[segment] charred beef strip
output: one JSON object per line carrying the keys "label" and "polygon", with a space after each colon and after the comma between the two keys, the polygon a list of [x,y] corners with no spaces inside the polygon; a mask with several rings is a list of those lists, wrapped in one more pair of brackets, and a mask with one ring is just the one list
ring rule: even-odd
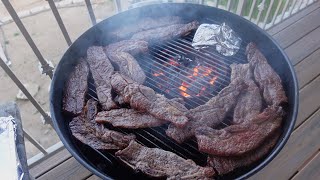
{"label": "charred beef strip", "polygon": [[197,29],[199,25],[199,22],[195,21],[194,21],[187,24],[174,24],[169,26],[157,28],[139,32],[133,35],[131,39],[140,40],[144,40],[149,42],[153,42],[164,41],[170,40],[174,38],[181,37],[185,36],[192,32],[192,31]]}
{"label": "charred beef strip", "polygon": [[241,93],[234,108],[233,123],[238,124],[242,123],[247,120],[251,119],[260,113],[262,108],[262,98],[260,94],[260,91],[253,79],[253,74],[250,68],[250,64],[231,64],[231,79],[233,79],[237,77],[240,77],[242,81],[248,85],[247,90]]}
{"label": "charred beef strip", "polygon": [[92,148],[105,150],[112,149],[122,149],[126,147],[131,140],[135,139],[135,136],[130,134],[126,135],[119,132],[113,131],[103,127],[104,126],[98,124],[93,120],[97,112],[97,102],[92,99],[87,102],[85,113],[87,114],[82,114],[72,119],[72,120],[69,124],[69,126],[73,136],[83,143],[88,145],[92,147]]}
{"label": "charred beef strip", "polygon": [[62,107],[64,112],[71,114],[75,116],[81,114],[82,111],[85,105],[85,98],[88,88],[88,83],[87,85],[88,79],[89,69],[87,63],[84,59],[80,59],[78,64],[76,65],[74,70],[71,73],[65,85],[63,100],[63,107]]}
{"label": "charred beef strip", "polygon": [[253,70],[255,80],[259,86],[259,87],[262,92],[265,101],[266,101],[267,105],[273,105],[277,106],[283,103],[287,102],[287,98],[281,82],[281,80],[279,76],[272,68],[268,63],[267,60],[263,54],[258,50],[256,45],[252,42],[247,45],[246,50],[247,58],[251,67]]}
{"label": "charred beef strip", "polygon": [[110,82],[111,75],[114,73],[114,69],[111,63],[105,53],[102,47],[97,46],[93,46],[88,48],[87,53],[87,59],[94,81],[96,88],[98,98],[101,105],[104,110],[108,110],[117,107],[115,103],[113,102],[112,97],[111,90],[112,90]]}
{"label": "charred beef strip", "polygon": [[147,30],[159,27],[172,25],[173,24],[179,24],[183,22],[181,18],[176,16],[164,16],[166,17],[156,18],[156,19],[148,17],[144,18],[142,18],[137,22],[131,25],[127,25],[120,28],[110,33],[118,41],[124,39],[129,38],[134,34],[138,32]]}
{"label": "charred beef strip", "polygon": [[[177,127],[173,124],[170,124],[167,130],[166,129],[166,134],[177,142],[181,143],[195,135],[194,134],[196,128],[201,127],[214,127],[220,124],[226,116],[229,111],[234,107],[241,92],[244,92],[246,89],[246,84],[239,80],[239,78],[234,78],[236,79],[232,79],[230,85],[221,90],[218,95],[212,98],[206,103],[195,108],[189,111],[188,116],[190,120],[185,127],[181,128]],[[238,70],[237,68],[233,70]]]}
{"label": "charred beef strip", "polygon": [[111,84],[113,88],[118,94],[122,95],[125,102],[129,104],[132,108],[141,112],[146,112],[161,120],[172,122],[174,124],[179,127],[182,127],[188,122],[188,118],[186,117],[187,109],[185,106],[174,100],[170,100],[159,94],[156,94],[154,90],[148,87],[139,84],[127,77],[116,72],[112,77]]}
{"label": "charred beef strip", "polygon": [[228,173],[240,167],[248,166],[256,162],[265,156],[270,152],[277,142],[280,136],[281,132],[282,131],[276,131],[274,135],[269,139],[266,139],[264,143],[259,147],[252,152],[238,157],[230,157],[216,156],[212,156],[208,157],[208,164],[210,167],[214,167],[214,168],[218,173],[219,175],[223,175]]}
{"label": "charred beef strip", "polygon": [[115,109],[107,111],[103,111],[98,113],[95,119],[96,122],[101,123],[109,123],[113,125],[111,126],[118,127],[131,129],[146,128],[159,126],[168,122],[164,121],[158,119],[147,113],[142,113],[137,111],[133,109],[127,109],[123,108],[121,109]]}
{"label": "charred beef strip", "polygon": [[196,163],[189,159],[187,160],[171,152],[167,151],[157,148],[149,148],[141,145],[134,141],[131,141],[128,147],[115,153],[119,157],[124,161],[131,167],[136,170],[141,171],[146,174],[153,177],[165,177],[168,179],[208,179],[215,174],[214,170],[210,167],[199,167]]}
{"label": "charred beef strip", "polygon": [[200,127],[195,130],[195,135],[197,139],[198,145],[199,150],[206,153],[213,155],[220,156],[240,156],[246,153],[250,152],[259,147],[262,143],[264,141],[270,137],[280,128],[283,112],[281,107],[275,107],[271,106],[266,108],[263,112],[259,114],[248,123],[245,123],[237,125],[231,125],[219,130],[216,130],[209,127]]}
{"label": "charred beef strip", "polygon": [[110,60],[118,66],[120,72],[125,75],[129,77],[133,80],[141,84],[145,81],[146,77],[146,76],[143,70],[140,66],[137,61],[133,56],[140,53],[147,52],[148,50],[148,44],[146,41],[134,40],[124,40],[119,42],[111,44],[106,47],[105,48],[106,53]]}

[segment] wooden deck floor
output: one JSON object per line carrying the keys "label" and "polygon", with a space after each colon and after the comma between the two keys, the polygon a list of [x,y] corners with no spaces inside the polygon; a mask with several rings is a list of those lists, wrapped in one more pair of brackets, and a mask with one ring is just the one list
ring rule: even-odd
{"label": "wooden deck floor", "polygon": [[[320,179],[320,108],[320,21],[320,1],[312,5],[278,25],[268,31],[280,44],[285,50],[295,67],[297,73],[300,91],[299,106],[299,112],[296,124],[295,129],[286,145],[276,158],[266,167],[250,179],[275,179],[279,180],[286,179]],[[99,179],[75,160],[66,149],[65,149],[44,162],[30,169],[30,173],[37,179],[91,179],[89,180]]]}

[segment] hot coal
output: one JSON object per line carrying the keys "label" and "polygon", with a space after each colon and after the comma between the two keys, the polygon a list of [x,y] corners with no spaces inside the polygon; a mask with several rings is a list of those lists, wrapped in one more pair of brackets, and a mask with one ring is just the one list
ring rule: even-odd
{"label": "hot coal", "polygon": [[87,63],[84,59],[81,58],[78,63],[70,74],[70,75],[65,85],[63,100],[63,107],[62,107],[64,112],[69,113],[75,116],[76,115],[80,115],[83,110],[85,103],[85,96],[87,92],[88,88],[88,81],[89,69]]}
{"label": "hot coal", "polygon": [[177,16],[164,16],[166,17],[152,18],[150,17],[142,18],[137,22],[133,24],[124,26],[112,32],[111,33],[111,34],[115,39],[120,40],[130,38],[132,35],[141,31],[143,31],[160,27],[167,26],[174,24],[180,24],[183,22],[181,18]]}
{"label": "hot coal", "polygon": [[69,124],[69,126],[73,136],[83,143],[88,145],[93,148],[98,149],[106,150],[111,149],[123,149],[128,145],[131,140],[135,139],[135,136],[131,134],[127,135],[121,133],[116,131],[110,130],[106,128],[102,125],[97,124],[94,120],[94,118],[97,112],[97,102],[90,98],[87,103],[85,113],[82,114],[72,119],[72,120]]}
{"label": "hot coal", "polygon": [[118,94],[122,95],[125,102],[130,104],[131,108],[132,108],[141,112],[147,112],[159,119],[162,120],[174,123],[177,127],[183,127],[188,121],[186,114],[187,110],[184,105],[174,100],[167,99],[163,95],[157,94],[150,88],[139,84],[127,77],[116,72],[112,77],[111,82],[112,87]]}
{"label": "hot coal", "polygon": [[268,63],[267,59],[265,57],[259,50],[254,43],[253,44],[252,42],[247,45],[246,50],[247,58],[253,71],[255,80],[258,84],[263,95],[264,99],[268,105],[276,105],[276,106],[281,104],[287,102],[287,98],[284,90],[282,84],[281,80],[279,76],[272,68]]}
{"label": "hot coal", "polygon": [[271,106],[266,108],[263,112],[257,115],[257,116],[246,123],[237,125],[231,125],[219,130],[213,129],[209,127],[200,127],[195,130],[195,135],[197,139],[198,145],[199,150],[206,153],[213,155],[220,156],[240,156],[250,152],[259,147],[265,140],[269,138],[280,128],[282,119],[283,112],[281,107],[275,107]]}
{"label": "hot coal", "polygon": [[174,153],[157,148],[149,148],[141,145],[134,141],[131,141],[128,147],[115,153],[119,157],[123,160],[131,167],[136,170],[142,171],[144,173],[152,177],[165,177],[168,179],[193,179],[197,180],[204,179],[209,179],[215,174],[214,170],[210,167],[202,167],[197,165],[196,163],[189,159],[187,160],[179,156]]}
{"label": "hot coal", "polygon": [[101,123],[108,123],[115,127],[119,127],[123,128],[132,129],[144,128],[160,126],[168,122],[164,121],[158,119],[147,113],[142,113],[137,111],[133,109],[127,109],[123,108],[121,109],[116,109],[107,111],[103,111],[98,113],[95,119],[96,122]]}
{"label": "hot coal", "polygon": [[111,76],[114,72],[114,69],[111,63],[105,53],[103,49],[103,47],[96,46],[92,46],[88,48],[87,53],[87,59],[94,81],[98,98],[101,105],[104,110],[108,110],[117,107],[116,103],[113,102],[112,97],[112,91],[110,81]]}
{"label": "hot coal", "polygon": [[175,24],[168,26],[151,29],[144,31],[139,32],[134,34],[131,38],[132,39],[139,40],[143,40],[154,43],[154,42],[165,41],[173,39],[178,37],[182,37],[187,35],[191,33],[192,31],[197,29],[199,25],[199,22],[195,21],[194,21],[187,24]]}

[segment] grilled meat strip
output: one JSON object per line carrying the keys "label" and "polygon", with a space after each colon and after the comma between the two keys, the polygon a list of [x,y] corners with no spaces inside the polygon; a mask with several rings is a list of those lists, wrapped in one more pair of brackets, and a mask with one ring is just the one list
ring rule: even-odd
{"label": "grilled meat strip", "polygon": [[287,102],[287,98],[281,82],[281,80],[279,76],[272,68],[268,63],[267,60],[263,54],[259,51],[254,43],[249,43],[246,48],[246,50],[247,58],[253,71],[255,80],[258,84],[265,100],[268,105],[273,105],[277,106],[285,102]]}
{"label": "grilled meat strip", "polygon": [[[166,134],[177,142],[181,143],[195,135],[194,134],[196,128],[201,127],[214,127],[220,124],[223,120],[227,114],[235,105],[237,101],[238,95],[246,89],[246,85],[241,81],[238,78],[232,79],[230,85],[221,90],[218,95],[212,98],[207,102],[203,105],[201,105],[189,111],[188,116],[190,120],[185,127],[181,128],[177,127],[173,124],[170,124],[167,130],[166,129]],[[233,69],[236,70],[238,69]]]}
{"label": "grilled meat strip", "polygon": [[141,145],[134,141],[131,141],[128,147],[115,153],[119,157],[123,160],[131,167],[136,170],[139,170],[148,175],[154,177],[165,177],[168,179],[208,179],[215,174],[214,170],[210,167],[199,167],[196,163],[189,159],[187,160],[171,152],[167,151],[157,148],[149,148]]}
{"label": "grilled meat strip", "polygon": [[174,124],[179,127],[183,127],[188,121],[188,118],[186,117],[187,109],[185,106],[174,100],[170,100],[159,94],[156,94],[153,89],[139,84],[133,81],[129,78],[125,76],[118,73],[116,73],[112,76],[111,83],[112,87],[117,93],[123,96],[123,100],[127,103],[129,103],[132,108],[141,112],[146,112],[161,120],[172,122]]}
{"label": "grilled meat strip", "polygon": [[252,152],[239,157],[230,157],[216,156],[212,156],[208,157],[208,165],[212,167],[217,171],[219,175],[223,175],[228,173],[236,169],[237,168],[251,165],[265,156],[270,152],[275,145],[281,133],[280,129],[279,131],[274,132],[276,133],[269,139],[266,139],[264,143],[259,147]]}
{"label": "grilled meat strip", "polygon": [[74,70],[70,73],[69,79],[67,81],[65,85],[63,100],[63,107],[62,107],[64,112],[69,113],[75,116],[81,114],[82,111],[85,105],[85,98],[88,88],[88,83],[87,85],[88,79],[89,69],[87,64],[85,60],[84,59],[80,59],[78,64],[76,65]]}
{"label": "grilled meat strip", "polygon": [[182,23],[182,19],[180,17],[174,16],[166,16],[164,17],[158,18],[156,19],[148,17],[144,18],[142,18],[137,22],[131,25],[127,25],[120,28],[111,33],[118,41],[124,39],[129,38],[134,34],[138,32],[147,30],[159,27],[172,25],[173,24],[178,24]]}
{"label": "grilled meat strip", "polygon": [[106,53],[110,60],[118,66],[120,72],[125,75],[129,77],[133,80],[141,84],[145,81],[146,77],[146,76],[143,70],[140,66],[137,61],[133,56],[148,51],[148,44],[146,41],[134,40],[124,40],[119,42],[111,44],[106,47],[105,48]]}
{"label": "grilled meat strip", "polygon": [[96,122],[101,123],[109,123],[113,125],[115,127],[119,127],[131,129],[154,127],[159,126],[166,123],[166,121],[163,121],[158,119],[147,113],[142,113],[137,111],[133,109],[127,109],[124,108],[120,109],[116,109],[107,111],[103,111],[98,113],[95,119]]}
{"label": "grilled meat strip", "polygon": [[263,141],[267,139],[273,135],[275,131],[279,129],[281,125],[282,115],[282,108],[270,106],[266,108],[263,112],[259,114],[247,124],[244,123],[239,125],[231,125],[223,129],[217,130],[213,129],[209,127],[200,127],[195,130],[195,135],[197,139],[198,145],[199,150],[206,153],[213,155],[220,156],[240,156],[251,151],[255,149],[261,145]]}
{"label": "grilled meat strip", "polygon": [[114,69],[111,63],[107,57],[102,47],[97,46],[93,46],[88,48],[87,53],[87,60],[94,80],[98,98],[101,105],[104,110],[108,110],[117,107],[115,103],[113,102],[112,98],[110,80],[111,76],[114,72]]}
{"label": "grilled meat strip", "polygon": [[253,79],[253,74],[250,68],[250,64],[231,64],[231,79],[237,78],[238,77],[247,84],[248,87],[246,91],[242,92],[239,97],[234,109],[233,123],[239,124],[254,117],[259,114],[262,108],[262,98],[260,94],[260,91]]}
{"label": "grilled meat strip", "polygon": [[98,124],[93,120],[97,112],[97,102],[92,99],[87,101],[86,110],[86,114],[82,114],[72,119],[72,120],[69,124],[69,126],[73,136],[83,143],[88,145],[96,149],[101,149],[105,150],[112,149],[122,149],[126,147],[131,140],[135,139],[135,136],[130,134],[126,135],[119,132],[113,131],[103,127],[104,126]]}
{"label": "grilled meat strip", "polygon": [[187,24],[174,24],[169,26],[157,28],[139,32],[133,35],[131,39],[140,40],[144,40],[150,42],[154,42],[170,40],[174,38],[185,36],[189,34],[193,30],[197,29],[199,25],[199,22],[195,21],[194,21]]}

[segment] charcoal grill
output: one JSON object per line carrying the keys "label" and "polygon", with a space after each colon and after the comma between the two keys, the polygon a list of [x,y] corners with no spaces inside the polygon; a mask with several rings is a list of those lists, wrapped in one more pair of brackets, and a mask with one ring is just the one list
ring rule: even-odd
{"label": "charcoal grill", "polygon": [[[283,51],[271,37],[255,25],[245,19],[225,11],[211,7],[192,4],[160,4],[147,6],[130,10],[111,17],[92,27],[77,39],[68,49],[57,66],[52,82],[50,94],[50,106],[53,122],[60,138],[66,147],[78,161],[94,173],[104,179],[129,179],[137,178],[144,179],[148,178],[141,173],[135,172],[124,164],[121,160],[114,156],[114,152],[98,151],[80,142],[71,135],[68,125],[71,118],[62,114],[62,99],[64,83],[80,57],[86,56],[86,51],[89,46],[96,45],[104,46],[112,42],[109,32],[121,26],[131,24],[143,17],[147,16],[156,18],[164,15],[175,15],[183,17],[187,21],[197,20],[202,23],[215,23],[220,24],[225,21],[242,39],[242,46],[235,56],[226,57],[213,50],[205,50],[197,51],[192,48],[191,44],[194,32],[186,37],[150,45],[150,53],[138,56],[139,63],[148,77],[144,84],[165,95],[170,98],[181,97],[185,99],[187,108],[191,108],[203,104],[209,99],[230,83],[230,70],[229,65],[233,63],[246,63],[245,48],[248,42],[255,42],[258,47],[267,58],[270,64],[281,77],[289,102],[285,108],[287,113],[283,123],[283,132],[281,137],[271,153],[262,160],[249,167],[241,168],[225,176],[217,177],[222,179],[247,178],[261,169],[277,155],[286,142],[293,128],[297,114],[298,90],[296,77],[292,65]],[[160,127],[132,130],[119,129],[108,127],[124,133],[135,133],[139,142],[149,147],[156,147],[173,152],[185,158],[191,159],[200,165],[205,165],[207,156],[197,150],[197,145],[194,139],[179,145],[165,135],[166,125]],[[209,75],[216,78],[212,86],[208,87],[205,82],[197,81],[190,90],[172,89],[183,82],[191,80],[187,73],[199,64],[215,70]],[[93,79],[89,77],[89,89],[87,98],[97,98]],[[157,78],[154,74],[158,69],[171,74],[165,81],[161,78]],[[184,93],[200,94],[199,87],[207,86],[209,91],[198,96],[186,97]],[[183,65],[170,70],[172,60]],[[221,127],[228,125],[226,120]],[[166,87],[158,86],[165,83]],[[190,64],[184,65],[187,60]]]}

